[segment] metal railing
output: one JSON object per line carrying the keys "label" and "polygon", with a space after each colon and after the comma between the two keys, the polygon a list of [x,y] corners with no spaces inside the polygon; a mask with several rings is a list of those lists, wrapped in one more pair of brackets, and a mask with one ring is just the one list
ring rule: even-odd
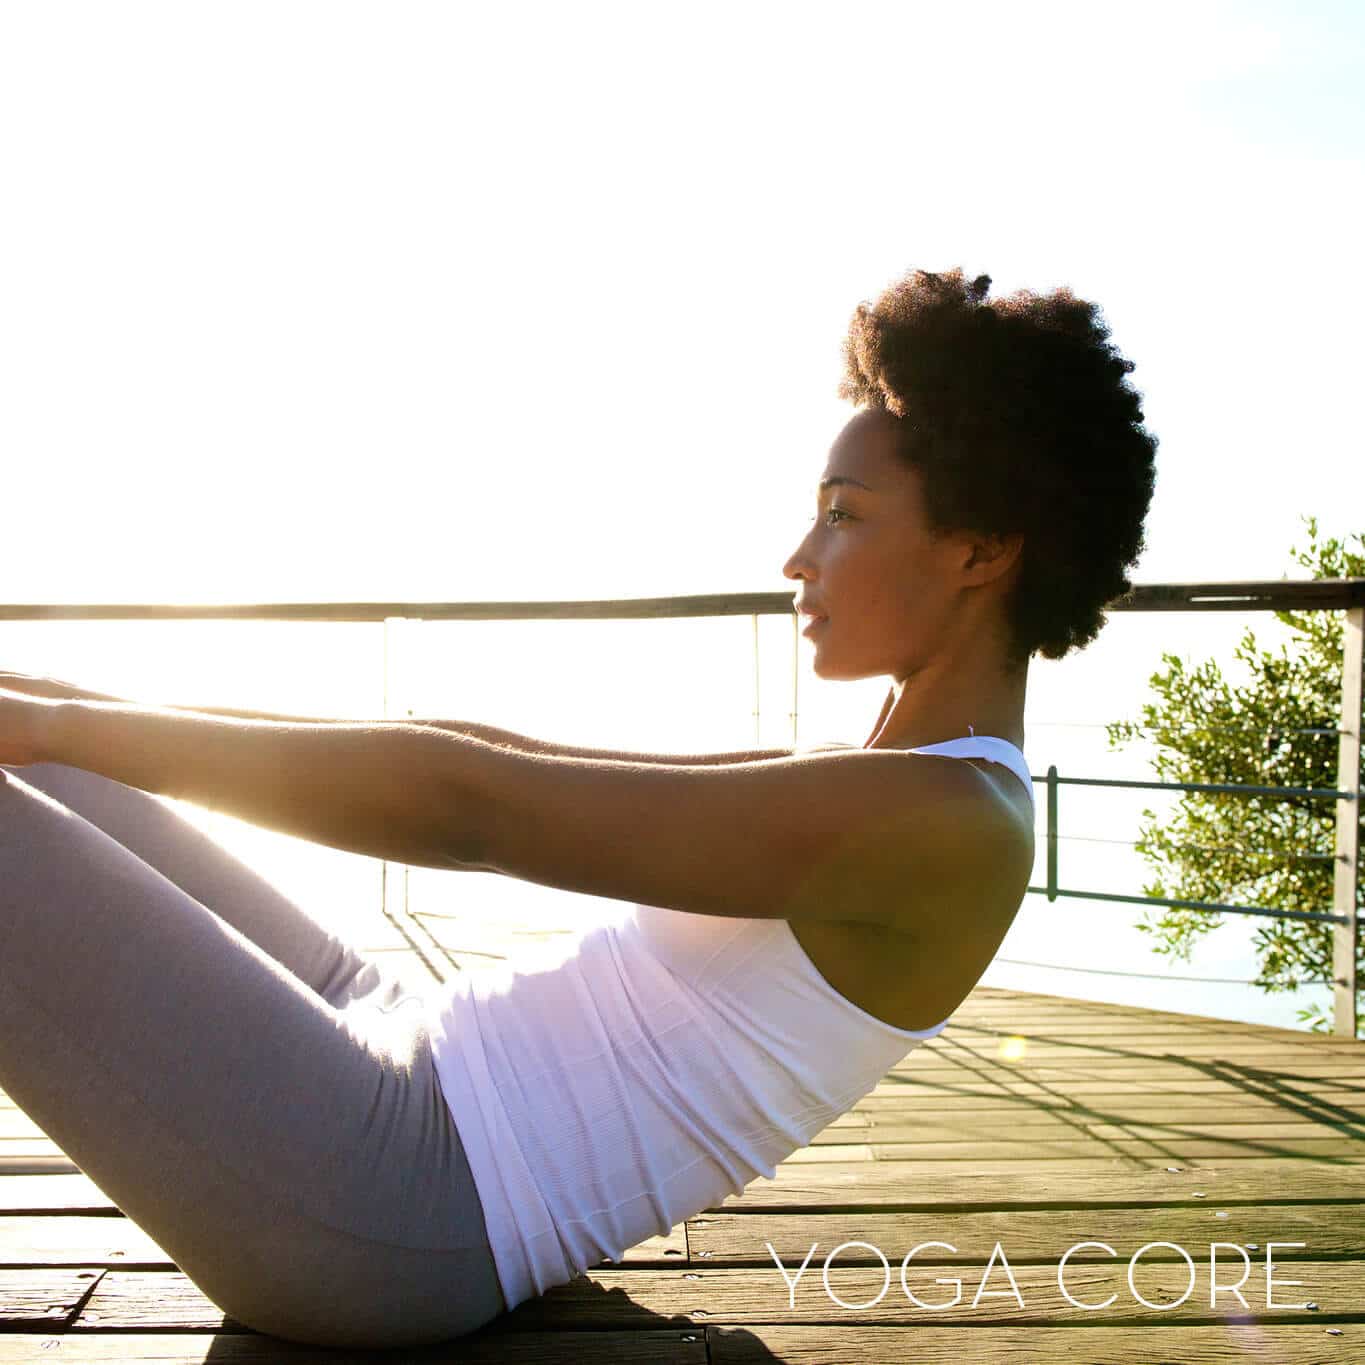
{"label": "metal railing", "polygon": [[[1355,793],[1330,789],[1242,784],[1222,784],[1059,777],[1056,765],[1050,765],[1046,774],[1047,800],[1046,806],[1047,880],[1044,886],[1029,885],[1028,892],[1046,895],[1049,901],[1055,901],[1059,896],[1275,917],[1346,923],[1348,916],[1334,911],[1293,911],[1196,900],[1147,896],[1135,896],[1059,887],[1057,882],[1058,850],[1057,790],[1060,785],[1204,792],[1249,795],[1297,796],[1350,802],[1355,800]],[[1332,855],[1304,855],[1326,857]]]}
{"label": "metal railing", "polygon": [[[1106,611],[1275,611],[1337,610],[1345,612],[1343,675],[1338,741],[1338,775],[1335,789],[1061,777],[1054,764],[1047,770],[1047,880],[1044,886],[1028,886],[1031,893],[1143,905],[1155,905],[1288,919],[1330,921],[1333,925],[1333,1032],[1354,1039],[1357,1031],[1357,972],[1363,642],[1365,638],[1365,578],[1296,581],[1284,580],[1139,585],[1107,606]],[[1200,901],[1128,895],[1059,887],[1057,875],[1057,792],[1061,785],[1196,791],[1331,800],[1336,802],[1333,910],[1301,911]],[[386,659],[390,625],[406,621],[477,621],[646,619],[748,615],[754,619],[755,717],[758,721],[758,617],[775,613],[793,618],[793,699],[791,717],[795,743],[799,634],[788,591],[588,601],[269,603],[193,606],[141,604],[0,604],[0,621],[113,620],[227,620],[385,623]]]}

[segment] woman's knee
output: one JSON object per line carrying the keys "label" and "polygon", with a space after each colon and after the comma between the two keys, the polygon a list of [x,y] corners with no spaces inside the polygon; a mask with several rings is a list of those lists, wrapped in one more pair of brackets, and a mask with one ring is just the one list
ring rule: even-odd
{"label": "woman's knee", "polygon": [[462,1302],[457,1284],[438,1300],[396,1294],[379,1279],[365,1286],[351,1286],[342,1294],[323,1281],[315,1284],[307,1296],[295,1300],[283,1298],[276,1292],[253,1295],[236,1302],[214,1302],[235,1321],[252,1330],[298,1343],[335,1348],[372,1349],[427,1346],[453,1340],[480,1330],[499,1314],[484,1304]]}
{"label": "woman's knee", "polygon": [[367,1240],[302,1219],[288,1231],[278,1226],[274,1245],[257,1256],[223,1263],[202,1281],[189,1272],[211,1300],[243,1326],[283,1339],[321,1346],[363,1349],[428,1345],[452,1340],[479,1330],[505,1310],[493,1265],[478,1247],[447,1252],[422,1250]]}
{"label": "woman's knee", "polygon": [[343,1305],[314,1304],[283,1306],[276,1304],[249,1304],[235,1311],[224,1309],[236,1322],[256,1332],[296,1343],[320,1347],[362,1350],[423,1347],[451,1341],[480,1330],[489,1319],[475,1319],[459,1312],[415,1312],[392,1307],[380,1295],[378,1301],[367,1306],[352,1299]]}

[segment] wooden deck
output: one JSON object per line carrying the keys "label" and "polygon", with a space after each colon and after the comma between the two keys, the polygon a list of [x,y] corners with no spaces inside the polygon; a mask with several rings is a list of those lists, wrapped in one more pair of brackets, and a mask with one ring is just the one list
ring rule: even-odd
{"label": "wooden deck", "polygon": [[[913,1052],[866,1099],[766,1180],[581,1279],[526,1304],[476,1337],[388,1359],[472,1361],[867,1362],[1148,1362],[1265,1361],[1279,1365],[1365,1361],[1365,1048],[1358,1042],[1210,1019],[981,987],[937,1040]],[[0,1362],[339,1360],[384,1358],[384,1354],[301,1348],[252,1332],[226,1317],[7,1100],[0,1117]],[[1210,1307],[1210,1244],[1240,1243],[1251,1261],[1240,1301],[1226,1289]],[[1091,1312],[1067,1302],[1058,1285],[1058,1261],[1079,1242],[1107,1243],[1077,1250],[1066,1264],[1066,1289],[1079,1300],[1112,1303]],[[950,1243],[918,1252],[906,1272],[910,1291],[925,1303],[949,1304],[961,1279],[956,1306],[916,1307],[900,1284],[900,1261],[920,1243]],[[1230,1245],[1218,1249],[1218,1283],[1242,1281],[1242,1257]],[[814,1246],[806,1271],[790,1294],[771,1252],[795,1275]],[[1266,1251],[1270,1243],[1303,1243],[1275,1249],[1272,1297],[1267,1305]],[[830,1271],[827,1291],[822,1273],[827,1253],[847,1242]],[[1128,1258],[1154,1241],[1141,1258],[1128,1281]]]}

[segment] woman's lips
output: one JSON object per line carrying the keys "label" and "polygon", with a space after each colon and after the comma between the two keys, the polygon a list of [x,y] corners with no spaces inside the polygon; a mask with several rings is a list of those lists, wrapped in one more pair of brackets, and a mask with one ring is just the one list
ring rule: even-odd
{"label": "woman's lips", "polygon": [[827,618],[820,616],[810,618],[801,631],[802,636],[808,635],[817,628],[825,623]]}

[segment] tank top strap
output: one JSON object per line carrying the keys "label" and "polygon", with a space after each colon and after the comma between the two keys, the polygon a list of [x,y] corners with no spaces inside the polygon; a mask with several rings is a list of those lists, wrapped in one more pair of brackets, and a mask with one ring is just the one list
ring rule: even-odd
{"label": "tank top strap", "polygon": [[[1024,754],[1015,744],[1000,737],[988,736],[977,736],[973,733],[968,736],[903,750],[903,752],[935,754],[966,758],[983,758],[1007,767],[1017,776],[1035,802],[1033,780]],[[807,752],[822,748],[841,748],[856,749],[861,747],[844,742],[831,741],[819,745],[807,746],[797,752]]]}
{"label": "tank top strap", "polygon": [[906,750],[906,752],[944,755],[965,758],[982,758],[1008,767],[1022,782],[1030,796],[1034,800],[1033,780],[1024,755],[1017,745],[1000,737],[978,736],[974,734]]}

